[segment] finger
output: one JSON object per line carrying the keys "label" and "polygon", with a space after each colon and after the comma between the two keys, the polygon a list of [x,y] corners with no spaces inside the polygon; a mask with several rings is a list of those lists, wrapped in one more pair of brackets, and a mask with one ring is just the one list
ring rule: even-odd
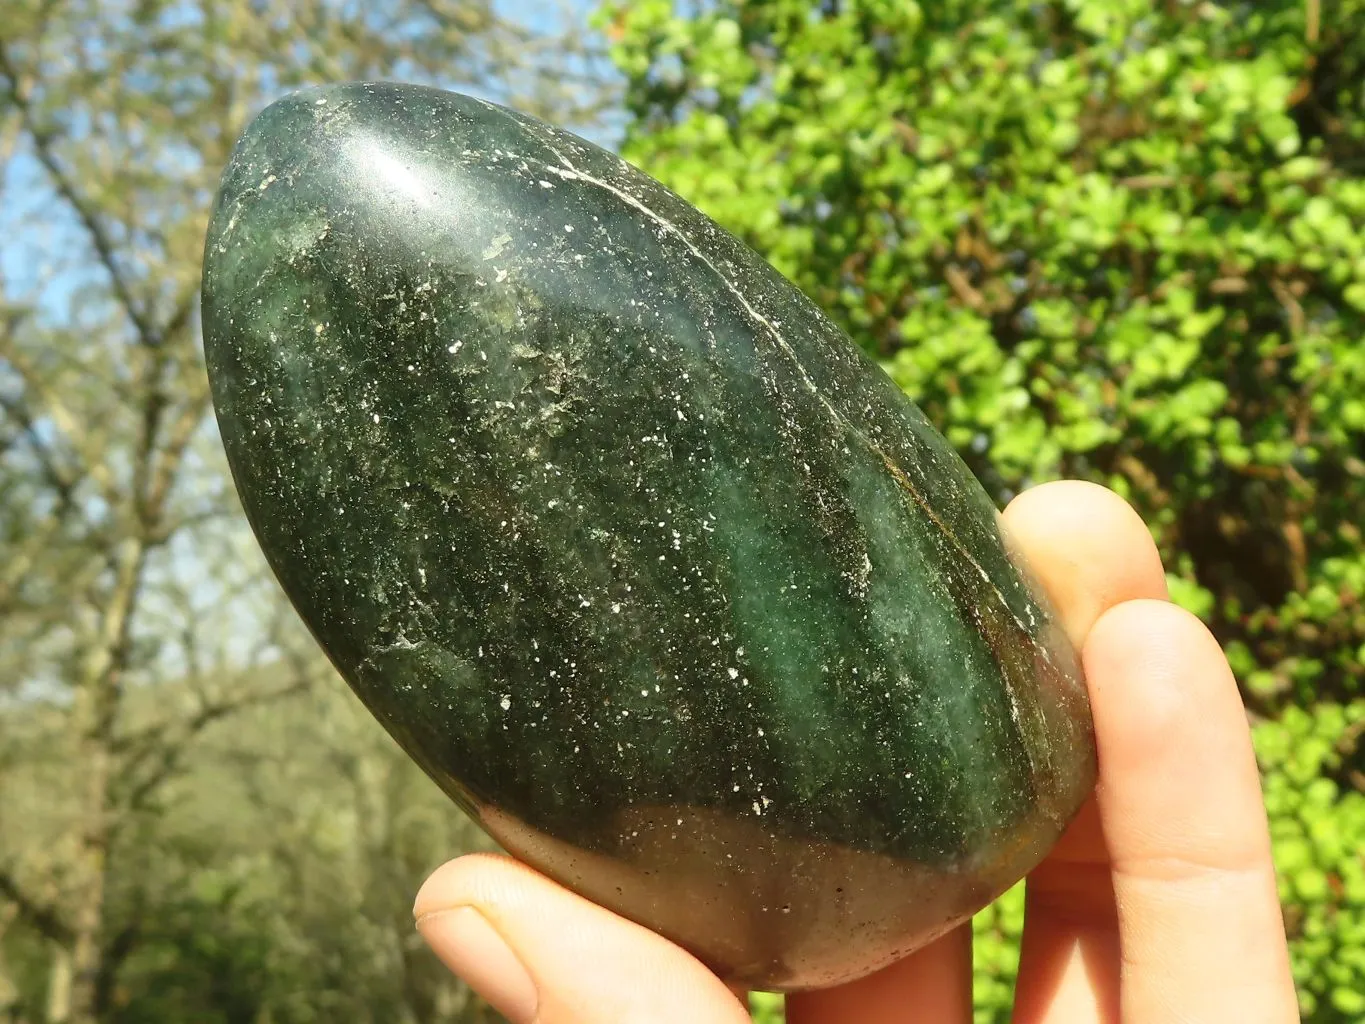
{"label": "finger", "polygon": [[[1044,863],[1030,875],[1026,888],[1026,914],[1014,1016],[1017,1024],[1045,1021],[1073,1024],[1112,1019],[1117,1010],[1119,936],[1109,868],[1097,807],[1088,801]],[[1096,621],[1109,609],[1132,599],[1166,597],[1166,582],[1160,558],[1148,528],[1132,508],[1113,492],[1093,484],[1068,481],[1039,486],[1017,497],[1004,512],[1004,526],[1049,597],[1067,635],[1080,650]]]}
{"label": "finger", "polygon": [[787,1024],[841,1024],[846,1021],[861,1024],[963,1024],[972,1020],[971,959],[971,926],[963,925],[925,948],[866,978],[830,989],[794,994],[787,998]]}
{"label": "finger", "polygon": [[1111,607],[1136,598],[1162,598],[1167,595],[1163,566],[1149,529],[1135,511],[1115,492],[1094,484],[1078,481],[1060,481],[1035,487],[1014,498],[1002,515],[1004,531],[1046,592],[1064,629],[1079,651],[1095,622]]}
{"label": "finger", "polygon": [[1288,1022],[1298,1018],[1259,778],[1245,713],[1232,673],[1216,640],[1196,617],[1166,602],[1134,601],[1110,610],[1093,628],[1082,655],[1091,682],[1101,775],[1096,798],[1112,864],[1122,955],[1121,1020],[1137,1024],[1175,1019],[1190,1021]]}
{"label": "finger", "polygon": [[475,854],[449,862],[434,873],[419,892],[414,909],[419,931],[440,959],[513,1024],[630,1024],[646,1020],[663,1024],[744,1024],[750,1017],[736,996],[694,957],[649,930],[621,918],[564,889],[526,867],[505,857]]}

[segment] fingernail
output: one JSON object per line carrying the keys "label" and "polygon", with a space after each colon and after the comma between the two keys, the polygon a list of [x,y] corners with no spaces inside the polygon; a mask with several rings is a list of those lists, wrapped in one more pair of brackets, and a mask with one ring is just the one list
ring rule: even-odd
{"label": "fingernail", "polygon": [[481,913],[472,906],[429,913],[417,921],[417,929],[440,960],[513,1024],[532,1024],[538,1007],[538,995],[530,975],[510,947]]}

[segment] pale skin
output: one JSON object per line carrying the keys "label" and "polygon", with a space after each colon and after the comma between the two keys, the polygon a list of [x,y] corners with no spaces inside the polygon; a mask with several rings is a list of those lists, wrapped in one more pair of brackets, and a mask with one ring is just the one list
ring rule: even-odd
{"label": "pale skin", "polygon": [[[1062,482],[1041,486],[1018,497],[1004,513],[1006,528],[1025,554],[1083,659],[1096,727],[1100,771],[1096,791],[1052,853],[1028,878],[1026,922],[1014,1013],[1015,1024],[1277,1024],[1299,1020],[1250,730],[1233,677],[1217,642],[1196,618],[1168,602],[1161,561],[1145,524],[1117,495],[1091,484]],[[515,1024],[738,1024],[750,1020],[741,998],[685,951],[505,858],[474,854],[446,863],[424,884],[415,905],[418,928],[439,957]],[[788,997],[789,1024],[968,1024],[971,1020],[971,938],[965,926],[931,946],[869,977],[835,988]]]}

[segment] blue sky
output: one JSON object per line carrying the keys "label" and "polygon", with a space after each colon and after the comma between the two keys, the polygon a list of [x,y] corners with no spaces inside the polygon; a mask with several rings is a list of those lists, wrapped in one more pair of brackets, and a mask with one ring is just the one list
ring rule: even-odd
{"label": "blue sky", "polygon": [[[86,241],[78,225],[47,186],[40,167],[30,154],[20,151],[12,155],[0,172],[0,272],[8,299],[36,302],[47,316],[66,317],[71,306],[70,298],[100,272],[93,268],[68,265],[74,254],[86,252]],[[597,0],[496,0],[495,7],[504,16],[547,33],[567,23],[585,28]],[[620,127],[611,121],[597,129],[585,132],[594,142],[611,147]],[[468,91],[495,98],[494,90],[469,84]]]}

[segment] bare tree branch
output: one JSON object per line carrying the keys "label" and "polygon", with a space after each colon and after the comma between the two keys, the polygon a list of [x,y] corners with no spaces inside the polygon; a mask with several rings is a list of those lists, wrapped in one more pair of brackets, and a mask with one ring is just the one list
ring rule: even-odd
{"label": "bare tree branch", "polygon": [[57,192],[73,210],[90,237],[94,250],[110,278],[114,292],[143,344],[148,347],[160,345],[160,336],[135,298],[115,255],[114,243],[91,205],[80,193],[56,157],[54,150],[56,135],[38,123],[27,92],[4,44],[0,41],[0,73],[5,83],[5,93],[19,113],[21,121],[33,141],[35,155],[49,175]]}
{"label": "bare tree branch", "polygon": [[16,906],[20,918],[47,938],[61,945],[71,940],[71,928],[61,917],[56,906],[33,899],[26,893],[8,869],[0,869],[0,894]]}
{"label": "bare tree branch", "polygon": [[59,465],[58,457],[42,439],[34,418],[22,400],[10,400],[0,394],[0,406],[22,429],[22,435],[42,468],[44,474],[63,506],[69,506],[77,480],[76,476]]}
{"label": "bare tree branch", "polygon": [[84,435],[74,414],[18,349],[9,335],[0,340],[0,354],[23,381],[25,388],[40,399],[53,423],[80,457],[80,467],[71,473],[74,477],[88,474],[107,495],[113,493],[114,481],[108,468],[95,452],[85,451],[81,441]]}
{"label": "bare tree branch", "polygon": [[[300,675],[284,685],[242,693],[204,705],[191,716],[178,722],[160,723],[126,738],[118,745],[128,753],[122,764],[118,783],[124,791],[119,803],[130,810],[142,809],[158,788],[179,769],[192,741],[213,723],[251,707],[272,703],[306,691],[316,681],[310,675]],[[153,766],[144,772],[148,763]]]}
{"label": "bare tree branch", "polygon": [[124,925],[104,947],[96,977],[93,1003],[98,1016],[102,1018],[108,1011],[111,1005],[118,973],[125,961],[136,949],[142,937],[143,927],[143,908],[139,906],[129,922]]}
{"label": "bare tree branch", "polygon": [[11,552],[0,573],[0,618],[13,612],[17,601],[18,586],[33,568],[40,555],[44,553],[50,540],[55,536],[62,526],[62,517],[56,513],[46,517],[38,527],[31,528],[21,548]]}

